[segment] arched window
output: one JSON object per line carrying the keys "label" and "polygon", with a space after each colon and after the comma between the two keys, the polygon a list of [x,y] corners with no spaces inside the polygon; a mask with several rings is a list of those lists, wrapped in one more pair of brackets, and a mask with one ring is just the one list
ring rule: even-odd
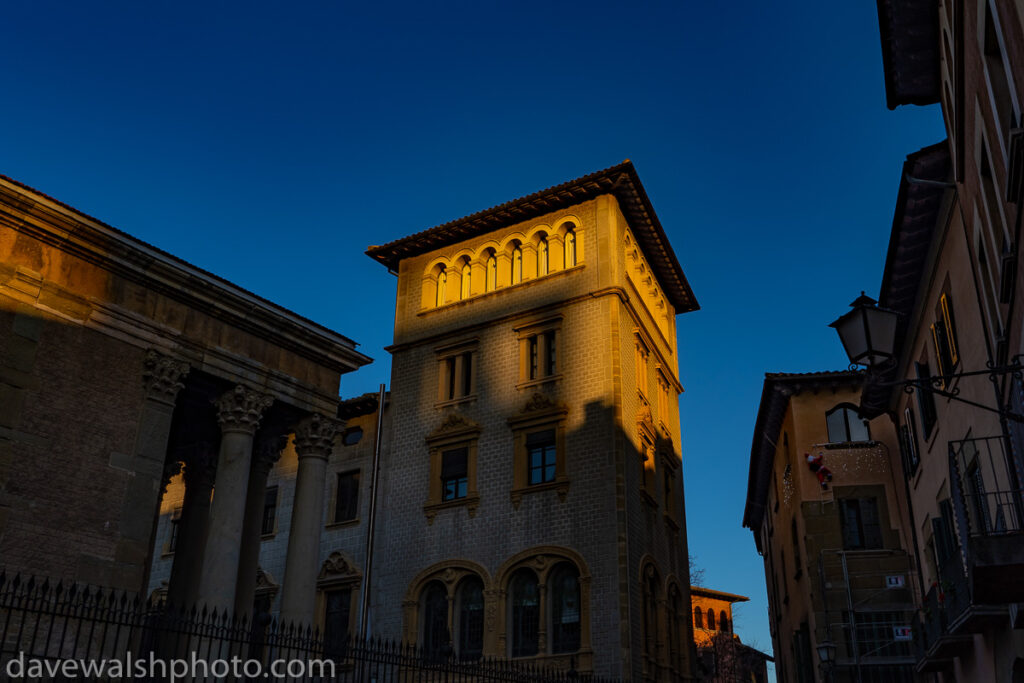
{"label": "arched window", "polygon": [[478,577],[468,577],[459,584],[457,595],[457,608],[458,655],[461,660],[475,660],[481,658],[483,647],[484,620],[483,583]]}
{"label": "arched window", "polygon": [[471,267],[469,263],[465,262],[462,267],[461,272],[461,285],[460,298],[464,300],[469,298],[471,294]]}
{"label": "arched window", "polygon": [[702,608],[698,606],[694,608],[694,624],[695,628],[704,628],[703,613]]}
{"label": "arched window", "polygon": [[436,298],[435,305],[439,307],[445,304],[446,298],[447,272],[444,266],[440,266],[437,278]]}
{"label": "arched window", "polygon": [[860,417],[855,406],[851,404],[841,404],[826,413],[826,419],[829,443],[839,443],[865,441],[870,441],[870,434],[867,421]]}
{"label": "arched window", "polygon": [[715,621],[715,612],[710,608],[707,612],[707,628],[711,630],[716,630]]}
{"label": "arched window", "polygon": [[513,657],[535,656],[538,652],[539,614],[538,580],[535,572],[524,568],[516,571],[509,583],[509,622],[510,652]]}
{"label": "arched window", "polygon": [[448,601],[447,592],[444,584],[438,581],[431,581],[424,589],[421,600],[422,634],[421,641],[424,652],[435,655],[444,653],[450,645],[450,635],[448,629]]}
{"label": "arched window", "polygon": [[564,256],[565,266],[567,269],[576,265],[576,237],[573,229],[569,223],[564,238]]}
{"label": "arched window", "polygon": [[719,630],[723,632],[728,633],[730,630],[729,619],[728,621],[727,613],[722,609],[719,614]]}
{"label": "arched window", "polygon": [[497,260],[493,252],[490,252],[487,258],[486,263],[485,291],[489,292],[495,290],[497,285]]}
{"label": "arched window", "polygon": [[537,258],[537,275],[540,276],[547,275],[549,271],[549,246],[546,236],[540,239],[537,248],[538,253]]}
{"label": "arched window", "polygon": [[551,603],[551,652],[555,654],[561,653],[576,652],[580,647],[580,629],[581,621],[579,580],[576,568],[567,563],[563,563],[554,569],[547,581],[547,588]]}
{"label": "arched window", "polygon": [[511,279],[513,285],[521,283],[523,279],[523,255],[521,246],[517,243],[513,249],[512,254],[512,272]]}

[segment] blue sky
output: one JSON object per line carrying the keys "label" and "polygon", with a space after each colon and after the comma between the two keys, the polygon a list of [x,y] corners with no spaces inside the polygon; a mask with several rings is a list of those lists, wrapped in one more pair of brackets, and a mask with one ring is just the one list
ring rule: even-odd
{"label": "blue sky", "polygon": [[11,3],[0,26],[5,66],[0,72],[0,171],[357,340],[377,363],[342,381],[345,396],[372,390],[388,377],[395,281],[363,249],[623,161],[633,160],[703,309],[678,319],[685,473],[690,546],[714,588],[752,596],[736,621],[744,640],[770,649],[762,563],[741,523],[751,436],[764,371],[834,370],[846,366],[834,332],[826,327],[862,289],[877,294],[903,157],[944,137],[938,107],[886,110],[875,3],[792,2],[504,3],[185,2]]}

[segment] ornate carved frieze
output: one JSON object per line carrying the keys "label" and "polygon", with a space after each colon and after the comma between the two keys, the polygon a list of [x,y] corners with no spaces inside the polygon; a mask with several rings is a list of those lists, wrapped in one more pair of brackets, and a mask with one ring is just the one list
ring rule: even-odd
{"label": "ornate carved frieze", "polygon": [[437,428],[427,435],[426,440],[428,443],[453,437],[468,436],[479,434],[481,428],[479,424],[455,412],[448,414],[443,420]]}
{"label": "ornate carved frieze", "polygon": [[295,438],[294,442],[296,453],[299,457],[312,456],[316,457],[327,458],[332,451],[335,437],[344,427],[344,421],[316,414],[312,414],[299,422],[295,428]]}
{"label": "ornate carved frieze", "polygon": [[167,403],[173,405],[178,392],[184,387],[183,379],[189,371],[190,367],[186,361],[166,356],[151,349],[147,351],[143,362],[143,381],[147,398]]}
{"label": "ornate carved frieze", "polygon": [[258,427],[264,411],[274,402],[272,397],[252,390],[242,385],[237,385],[214,401],[218,414],[218,420],[223,430],[255,432]]}

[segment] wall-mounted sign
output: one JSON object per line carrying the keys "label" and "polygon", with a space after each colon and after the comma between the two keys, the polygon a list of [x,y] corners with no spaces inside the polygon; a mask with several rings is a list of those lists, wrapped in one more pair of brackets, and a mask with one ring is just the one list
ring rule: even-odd
{"label": "wall-mounted sign", "polygon": [[901,588],[905,586],[905,579],[904,575],[888,575],[885,577],[886,583],[886,588]]}

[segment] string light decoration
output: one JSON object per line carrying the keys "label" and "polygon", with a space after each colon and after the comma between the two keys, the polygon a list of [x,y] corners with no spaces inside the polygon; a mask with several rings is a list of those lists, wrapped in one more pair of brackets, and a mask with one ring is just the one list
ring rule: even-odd
{"label": "string light decoration", "polygon": [[783,474],[782,491],[782,503],[788,506],[795,494],[795,487],[793,479],[791,464],[787,464]]}
{"label": "string light decoration", "polygon": [[888,459],[885,448],[880,442],[874,441],[865,442],[830,444],[816,444],[811,447],[817,453],[824,453],[824,462],[833,474],[833,484],[841,485],[864,477],[868,475],[884,475],[889,472]]}

